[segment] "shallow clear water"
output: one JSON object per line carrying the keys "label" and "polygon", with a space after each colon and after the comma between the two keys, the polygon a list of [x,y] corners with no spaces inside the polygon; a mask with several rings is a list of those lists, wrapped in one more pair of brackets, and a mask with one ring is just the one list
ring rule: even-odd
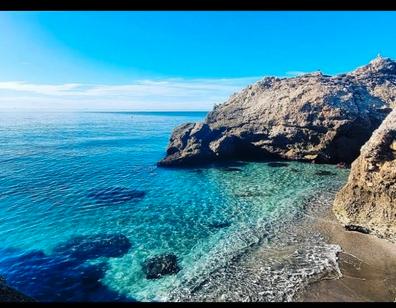
{"label": "shallow clear water", "polygon": [[[219,285],[229,273],[213,275],[227,268],[234,268],[232,277],[249,262],[259,264],[254,257],[262,249],[293,249],[296,235],[292,227],[298,224],[305,212],[307,200],[325,191],[335,189],[345,181],[348,171],[337,169],[333,166],[288,162],[284,165],[272,166],[266,162],[235,162],[225,165],[214,165],[203,168],[169,169],[156,167],[155,163],[163,157],[172,129],[181,123],[203,120],[205,113],[1,113],[0,129],[0,275],[4,276],[9,284],[40,300],[181,300],[192,299],[235,300],[208,291],[202,295],[205,284]],[[110,257],[106,255],[79,260],[54,253],[54,248],[76,236],[91,236],[100,234],[122,234],[130,240],[131,248],[119,255]],[[146,279],[141,264],[149,257],[164,253],[176,254],[181,269],[177,274],[155,279]],[[322,242],[314,236],[310,237],[302,235],[297,240],[316,252],[309,255],[326,262],[334,257],[335,248]],[[249,294],[251,276],[242,278],[247,287],[240,292]],[[266,299],[285,299],[277,296]],[[279,292],[286,288],[279,284]],[[272,288],[278,288],[275,280]],[[240,261],[236,267],[235,258]]]}

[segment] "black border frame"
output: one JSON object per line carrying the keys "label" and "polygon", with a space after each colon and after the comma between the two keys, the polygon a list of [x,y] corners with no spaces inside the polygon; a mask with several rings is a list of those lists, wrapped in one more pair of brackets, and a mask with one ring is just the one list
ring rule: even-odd
{"label": "black border frame", "polygon": [[321,10],[330,11],[383,11],[396,10],[396,2],[391,0],[359,1],[353,0],[322,0],[0,0],[0,10],[11,11],[36,11],[75,10],[90,11],[88,10],[101,11],[136,10],[147,11],[159,10],[164,11],[180,11],[193,10],[208,11],[212,10],[219,11],[244,11],[257,10],[280,11],[316,11]]}
{"label": "black border frame", "polygon": [[[122,11],[126,10],[137,11],[252,11],[260,10],[267,11],[396,11],[396,1],[392,2],[389,0],[362,1],[350,0],[350,2],[335,0],[167,0],[73,0],[0,0],[0,11]],[[184,305],[187,303],[153,303],[131,302],[83,302],[83,306],[121,305],[164,305],[177,306]],[[1,302],[2,307],[9,305],[23,305],[42,306],[64,304],[78,304],[73,302],[41,302],[11,303]],[[291,303],[245,303],[248,305],[299,305],[298,301]],[[310,303],[303,303],[303,305],[330,305],[338,303],[327,303],[314,302]],[[376,305],[379,303],[348,303],[348,305],[368,305],[372,304]],[[207,303],[205,304],[235,305],[239,305],[239,303]],[[394,303],[380,303],[394,307]],[[202,303],[188,303],[188,305],[195,306]]]}

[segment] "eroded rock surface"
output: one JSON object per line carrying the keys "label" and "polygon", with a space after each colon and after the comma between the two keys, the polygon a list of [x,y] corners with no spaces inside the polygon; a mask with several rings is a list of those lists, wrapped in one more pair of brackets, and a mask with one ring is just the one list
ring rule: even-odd
{"label": "eroded rock surface", "polygon": [[353,162],[347,184],[337,193],[334,204],[334,211],[339,220],[346,225],[352,225],[364,228],[370,232],[395,242],[396,240],[396,110],[393,110],[388,116],[377,130],[373,134],[367,143],[362,147],[360,156]]}
{"label": "eroded rock surface", "polygon": [[215,107],[207,116],[203,123],[187,123],[176,128],[171,136],[166,157],[157,164],[161,166],[183,166],[230,159],[263,159],[270,158],[309,161],[320,163],[351,163],[359,154],[360,147],[368,140],[372,133],[396,104],[396,62],[389,59],[378,57],[365,66],[350,73],[333,76],[324,75],[320,73],[311,73],[292,78],[283,78],[267,77],[231,96],[228,101]]}

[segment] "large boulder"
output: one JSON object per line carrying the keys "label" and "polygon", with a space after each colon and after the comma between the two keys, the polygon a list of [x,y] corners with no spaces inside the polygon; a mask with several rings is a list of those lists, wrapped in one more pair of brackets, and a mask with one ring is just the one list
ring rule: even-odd
{"label": "large boulder", "polygon": [[253,158],[258,159],[271,158],[310,161],[321,163],[351,163],[359,154],[359,150],[396,104],[396,62],[379,57],[367,65],[347,74],[328,76],[318,72],[291,78],[283,78],[267,77],[231,96],[228,101],[215,107],[207,116],[203,123],[188,123],[176,128],[171,137],[166,157],[157,164],[164,166],[178,166],[204,163],[219,160]]}
{"label": "large boulder", "polygon": [[366,230],[365,234],[369,232],[396,242],[396,110],[393,110],[388,116],[377,130],[373,134],[369,141],[362,147],[360,157],[353,162],[347,184],[337,193],[334,204],[334,212],[338,219],[350,229],[353,225],[355,230]]}

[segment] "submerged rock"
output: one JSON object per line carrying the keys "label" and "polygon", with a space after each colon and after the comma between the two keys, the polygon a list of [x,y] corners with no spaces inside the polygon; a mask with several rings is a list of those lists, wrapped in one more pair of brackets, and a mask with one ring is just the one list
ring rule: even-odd
{"label": "submerged rock", "polygon": [[232,159],[266,159],[271,158],[292,160],[311,161],[319,163],[351,163],[359,154],[360,147],[368,140],[372,133],[396,104],[396,62],[389,59],[377,58],[367,65],[347,74],[329,76],[318,73],[313,73],[291,78],[283,78],[267,77],[231,96],[228,101],[215,107],[207,116],[203,123],[187,123],[176,128],[171,136],[166,155],[157,165],[164,166],[183,166]]}
{"label": "submerged rock", "polygon": [[236,197],[242,198],[251,197],[258,197],[269,196],[270,194],[270,193],[262,191],[245,191],[243,192],[235,192],[233,195]]}
{"label": "submerged rock", "polygon": [[223,222],[214,222],[208,225],[210,227],[208,228],[214,229],[218,229],[225,228],[231,226],[231,223],[227,221]]}
{"label": "submerged rock", "polygon": [[288,165],[287,163],[275,162],[271,162],[266,164],[270,167],[287,167]]}
{"label": "submerged rock", "polygon": [[131,243],[127,237],[121,234],[97,234],[99,235],[80,236],[74,237],[64,243],[60,244],[53,249],[53,254],[59,254],[83,261],[100,257],[120,257],[128,252],[131,247]]}
{"label": "submerged rock", "polygon": [[351,170],[347,183],[337,194],[334,203],[333,209],[335,214],[341,222],[347,225],[353,225],[366,228],[378,236],[388,238],[389,240],[396,241],[396,137],[396,111],[392,111],[381,125],[373,134],[369,141],[362,147],[360,156],[352,163]]}
{"label": "submerged rock", "polygon": [[165,275],[170,275],[175,274],[180,271],[177,260],[177,256],[173,254],[164,254],[149,258],[144,262],[143,267],[143,271],[145,274],[147,279],[155,279],[160,278]]}
{"label": "submerged rock", "polygon": [[96,200],[97,203],[104,204],[112,204],[123,203],[132,200],[140,200],[144,198],[146,192],[123,187],[108,187],[110,188],[91,189],[87,196],[92,199]]}
{"label": "submerged rock", "polygon": [[107,264],[102,262],[94,264],[88,264],[61,254],[47,255],[40,251],[24,251],[13,249],[0,249],[0,273],[5,276],[9,285],[26,294],[28,294],[38,301],[128,301],[133,301],[134,299],[128,298],[109,289],[101,283],[107,269]]}

